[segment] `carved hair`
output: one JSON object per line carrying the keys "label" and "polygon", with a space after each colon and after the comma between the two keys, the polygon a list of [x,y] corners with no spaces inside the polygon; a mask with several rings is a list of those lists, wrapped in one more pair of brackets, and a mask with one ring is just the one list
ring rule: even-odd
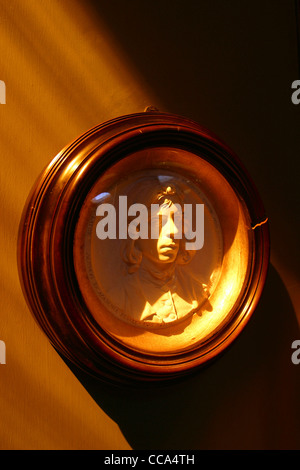
{"label": "carved hair", "polygon": [[[178,203],[182,207],[184,203],[184,191],[179,184],[169,177],[161,177],[161,181],[158,177],[151,176],[141,178],[139,181],[134,183],[130,189],[128,195],[128,204],[140,203],[144,204],[149,210],[152,204],[166,204],[170,207],[172,203]],[[136,246],[136,240],[129,238],[122,244],[122,257],[128,268],[128,273],[132,273],[138,270],[142,259],[142,253]],[[186,264],[190,262],[194,253],[185,249],[185,239],[183,235],[181,240],[176,260],[176,264]]]}

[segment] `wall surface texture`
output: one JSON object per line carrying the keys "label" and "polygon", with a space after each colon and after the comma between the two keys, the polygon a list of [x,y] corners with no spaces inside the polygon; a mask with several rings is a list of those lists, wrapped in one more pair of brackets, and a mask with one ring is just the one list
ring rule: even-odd
{"label": "wall surface texture", "polygon": [[[297,47],[296,1],[288,0],[221,1],[163,0],[151,2],[136,0],[87,1],[79,0],[0,0],[0,78],[5,84],[5,103],[0,99],[0,196],[1,210],[0,233],[1,240],[0,281],[1,288],[0,339],[6,345],[6,364],[0,364],[0,449],[300,449],[300,365],[291,363],[292,341],[300,340],[299,197],[300,107],[291,102],[291,83],[299,78],[299,57]],[[94,382],[69,365],[55,352],[29,312],[20,287],[16,259],[18,226],[26,198],[39,173],[62,148],[91,127],[117,116],[143,111],[147,105],[191,118],[214,132],[232,148],[250,172],[263,199],[270,222],[271,238],[271,265],[262,299],[253,317],[240,337],[222,357],[194,377],[160,390],[122,393]]]}

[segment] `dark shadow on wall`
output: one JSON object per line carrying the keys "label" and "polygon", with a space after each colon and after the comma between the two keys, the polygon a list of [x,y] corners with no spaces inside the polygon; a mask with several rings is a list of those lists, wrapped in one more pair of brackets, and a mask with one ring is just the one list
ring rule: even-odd
{"label": "dark shadow on wall", "polygon": [[[238,0],[213,0],[209,1],[179,0],[164,0],[155,4],[151,2],[112,0],[108,2],[97,0],[88,0],[92,10],[99,19],[99,28],[104,23],[115,39],[124,57],[137,73],[142,82],[158,96],[166,111],[185,115],[216,131],[230,134],[232,119],[235,124],[250,130],[257,125],[252,120],[261,119],[266,131],[275,124],[276,112],[293,110],[290,98],[291,82],[297,78],[298,74],[297,19],[295,0],[276,2],[272,0],[245,2]],[[264,122],[266,115],[271,119],[270,123]],[[277,124],[285,125],[281,120]]]}
{"label": "dark shadow on wall", "polygon": [[283,284],[275,269],[271,266],[261,300],[249,323],[238,338],[223,355],[196,374],[177,383],[153,389],[137,390],[117,390],[96,380],[69,364],[71,370],[96,402],[119,426],[130,446],[135,450],[162,450],[197,449],[201,450],[230,449],[300,449],[300,365],[293,364],[291,360],[292,351],[291,344],[297,338],[299,330],[291,302]]}

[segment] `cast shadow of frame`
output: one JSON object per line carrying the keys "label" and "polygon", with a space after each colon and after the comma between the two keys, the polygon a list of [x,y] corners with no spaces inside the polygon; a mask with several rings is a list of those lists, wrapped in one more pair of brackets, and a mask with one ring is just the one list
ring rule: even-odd
{"label": "cast shadow of frame", "polygon": [[192,375],[172,384],[138,389],[116,389],[100,382],[68,363],[71,370],[99,406],[117,423],[132,449],[155,450],[201,449],[205,450],[226,449],[300,449],[300,366],[293,364],[291,344],[299,335],[299,329],[293,308],[287,292],[274,267],[270,266],[265,288],[260,302],[249,323],[241,334],[223,355]]}

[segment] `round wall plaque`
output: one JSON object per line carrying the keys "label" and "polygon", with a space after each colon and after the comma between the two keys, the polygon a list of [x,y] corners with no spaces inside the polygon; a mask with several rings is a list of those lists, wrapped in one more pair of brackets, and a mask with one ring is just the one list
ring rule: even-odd
{"label": "round wall plaque", "polygon": [[245,168],[229,148],[215,136],[194,122],[181,116],[152,111],[120,117],[91,129],[60,152],[39,177],[26,203],[20,226],[18,246],[19,273],[24,294],[32,313],[56,350],[75,365],[100,379],[117,384],[152,382],[171,380],[195,370],[217,356],[228,347],[246,325],[258,302],[264,285],[269,259],[269,236],[267,218],[259,195]]}

